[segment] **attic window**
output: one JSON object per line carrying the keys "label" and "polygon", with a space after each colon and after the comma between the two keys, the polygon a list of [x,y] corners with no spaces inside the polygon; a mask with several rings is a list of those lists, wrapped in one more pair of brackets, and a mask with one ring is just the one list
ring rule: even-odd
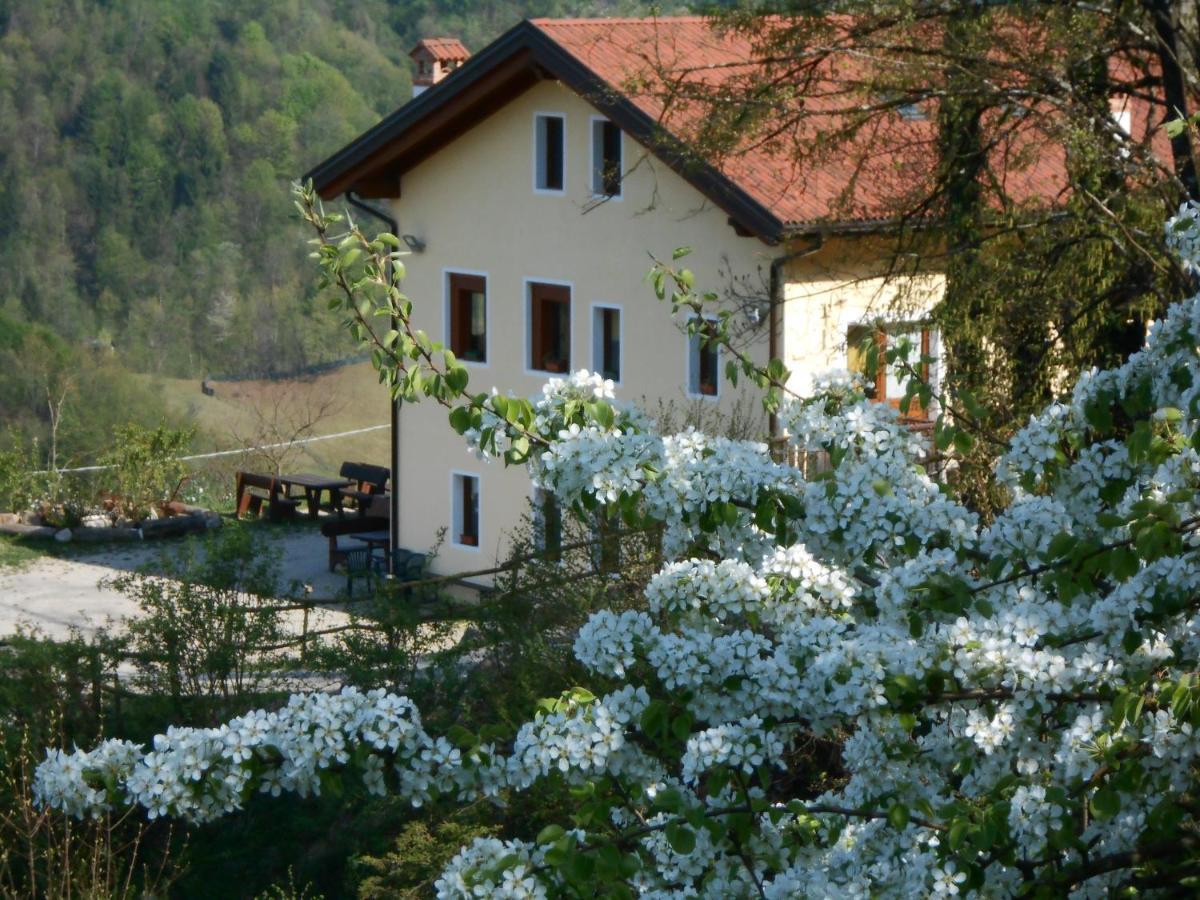
{"label": "attic window", "polygon": [[562,115],[538,114],[535,118],[535,190],[559,193],[563,191],[565,180],[565,119]]}
{"label": "attic window", "polygon": [[592,120],[591,151],[591,191],[594,196],[616,198],[620,197],[623,168],[622,138],[620,129],[613,123],[605,119],[595,118]]}
{"label": "attic window", "polygon": [[920,104],[915,102],[905,103],[897,107],[897,111],[901,118],[908,121],[924,121],[928,119],[928,116]]}

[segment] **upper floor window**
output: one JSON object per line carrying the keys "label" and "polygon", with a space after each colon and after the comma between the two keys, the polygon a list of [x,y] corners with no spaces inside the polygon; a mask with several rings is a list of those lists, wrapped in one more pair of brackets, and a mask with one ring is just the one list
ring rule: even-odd
{"label": "upper floor window", "polygon": [[535,119],[535,188],[540,191],[563,192],[565,183],[565,119],[562,115],[546,114],[536,114]]}
{"label": "upper floor window", "polygon": [[528,282],[528,367],[532,370],[559,373],[571,371],[571,303],[570,288],[565,285]]}
{"label": "upper floor window", "polygon": [[[851,328],[848,335],[848,369],[868,376],[868,396],[877,401],[884,402],[899,409],[906,392],[907,384],[914,374],[927,381],[930,376],[928,363],[922,360],[929,358],[935,334],[931,328],[908,324],[883,326],[862,326]],[[914,419],[926,419],[929,412],[922,408],[918,399],[914,396],[910,401],[906,415]],[[886,350],[902,346],[908,347],[905,356],[889,363],[886,358]],[[875,356],[875,369],[873,377],[867,371],[870,356]]]}
{"label": "upper floor window", "polygon": [[623,168],[622,136],[619,128],[613,123],[605,119],[595,118],[592,121],[591,148],[591,191],[594,196],[621,197]]}
{"label": "upper floor window", "polygon": [[621,310],[615,307],[597,306],[593,308],[592,332],[593,336],[593,352],[592,369],[617,383],[621,380]]}
{"label": "upper floor window", "polygon": [[688,335],[688,392],[693,395],[716,397],[719,391],[720,367],[720,348],[715,338],[717,331],[716,320],[706,318],[696,333]]}
{"label": "upper floor window", "polygon": [[486,280],[483,276],[458,273],[449,273],[447,277],[448,342],[451,350],[461,360],[482,363],[487,361],[487,323]]}

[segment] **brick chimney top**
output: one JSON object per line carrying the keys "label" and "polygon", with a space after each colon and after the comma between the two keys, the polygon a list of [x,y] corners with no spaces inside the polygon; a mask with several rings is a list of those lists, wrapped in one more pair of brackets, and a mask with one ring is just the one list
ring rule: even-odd
{"label": "brick chimney top", "polygon": [[457,38],[427,38],[418,42],[408,55],[416,61],[417,71],[413,81],[414,96],[440,81],[464,63],[470,56],[470,52]]}

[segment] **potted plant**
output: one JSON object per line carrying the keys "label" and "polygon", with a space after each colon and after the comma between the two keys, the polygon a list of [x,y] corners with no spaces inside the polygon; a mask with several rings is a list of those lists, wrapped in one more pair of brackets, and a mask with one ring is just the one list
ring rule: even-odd
{"label": "potted plant", "polygon": [[717,393],[717,386],[715,383],[703,382],[700,385],[700,394],[708,396],[715,396]]}
{"label": "potted plant", "polygon": [[544,360],[544,369],[549,372],[558,373],[564,372],[566,368],[565,361],[558,357],[553,357],[547,356]]}
{"label": "potted plant", "polygon": [[478,546],[478,539],[477,535],[473,535],[461,534],[458,541],[460,545],[473,546]]}

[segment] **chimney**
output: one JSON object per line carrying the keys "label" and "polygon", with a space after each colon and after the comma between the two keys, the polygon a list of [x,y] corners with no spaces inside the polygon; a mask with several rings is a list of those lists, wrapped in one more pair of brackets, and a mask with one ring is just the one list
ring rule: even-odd
{"label": "chimney", "polygon": [[420,41],[410,52],[410,56],[416,63],[416,73],[413,79],[413,96],[415,97],[442,80],[463,64],[471,54],[457,38],[427,38]]}

